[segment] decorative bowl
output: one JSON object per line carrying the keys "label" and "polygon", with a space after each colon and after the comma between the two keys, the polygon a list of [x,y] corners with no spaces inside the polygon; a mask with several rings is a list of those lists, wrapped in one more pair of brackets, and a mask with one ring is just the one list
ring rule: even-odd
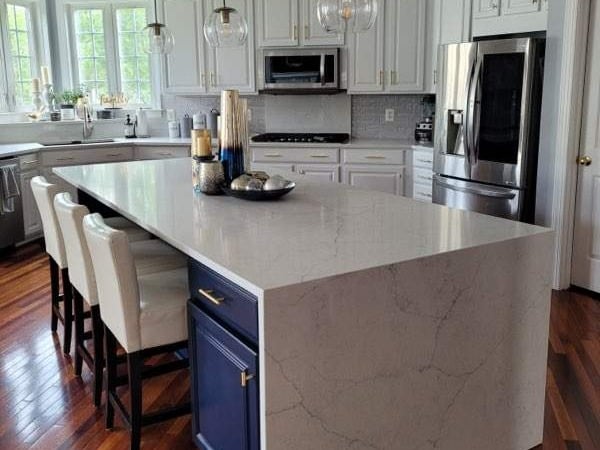
{"label": "decorative bowl", "polygon": [[251,201],[262,201],[275,200],[287,194],[292,191],[295,187],[295,183],[292,182],[288,187],[283,189],[266,191],[264,190],[259,191],[255,190],[235,190],[225,186],[222,186],[222,191],[228,196]]}

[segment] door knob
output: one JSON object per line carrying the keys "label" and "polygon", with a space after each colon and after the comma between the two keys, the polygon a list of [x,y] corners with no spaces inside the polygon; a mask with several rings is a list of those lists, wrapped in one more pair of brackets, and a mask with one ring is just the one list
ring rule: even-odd
{"label": "door knob", "polygon": [[592,162],[592,158],[588,156],[580,156],[582,157],[578,157],[577,161],[579,165],[586,166],[590,166]]}

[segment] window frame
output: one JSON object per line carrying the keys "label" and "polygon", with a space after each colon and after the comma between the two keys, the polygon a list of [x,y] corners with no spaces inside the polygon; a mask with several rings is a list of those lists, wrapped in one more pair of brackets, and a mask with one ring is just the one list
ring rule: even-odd
{"label": "window frame", "polygon": [[47,34],[42,23],[46,17],[45,3],[40,0],[0,0],[0,61],[4,67],[0,76],[0,95],[4,95],[4,100],[0,99],[0,112],[22,112],[31,111],[33,104],[25,102],[19,105],[16,100],[16,81],[13,74],[13,56],[10,50],[10,46],[7,13],[7,3],[27,8],[27,17],[29,32],[28,40],[31,63],[31,78],[40,77],[40,66],[44,60],[49,62],[49,47],[42,42],[47,42]]}
{"label": "window frame", "polygon": [[[62,0],[62,7],[68,32],[67,46],[66,50],[69,57],[66,70],[63,69],[63,73],[69,73],[71,80],[72,87],[80,86],[77,47],[75,36],[74,14],[77,10],[92,9],[101,9],[103,13],[103,21],[105,38],[107,69],[107,80],[109,92],[123,92],[122,86],[118,36],[117,10],[132,7],[144,7],[146,11],[146,20],[152,14],[150,2],[146,0],[111,0],[107,1],[91,0]],[[157,81],[156,73],[157,69],[154,56],[149,54],[151,100],[149,104],[129,103],[128,107],[134,108],[139,107],[160,107],[160,85]],[[67,79],[62,82],[66,84]]]}

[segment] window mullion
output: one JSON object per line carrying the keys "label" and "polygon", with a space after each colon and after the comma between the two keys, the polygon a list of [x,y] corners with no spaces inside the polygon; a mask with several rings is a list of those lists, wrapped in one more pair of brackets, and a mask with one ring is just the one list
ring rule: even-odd
{"label": "window mullion", "polygon": [[111,4],[106,6],[107,16],[105,23],[105,38],[107,45],[107,60],[109,84],[111,92],[112,93],[122,92],[122,90],[119,73],[119,64],[116,34],[117,30],[114,6]]}

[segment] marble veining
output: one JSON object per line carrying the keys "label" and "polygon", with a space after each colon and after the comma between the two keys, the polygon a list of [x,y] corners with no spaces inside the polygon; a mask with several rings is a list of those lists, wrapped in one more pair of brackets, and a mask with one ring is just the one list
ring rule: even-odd
{"label": "marble veining", "polygon": [[56,168],[55,173],[79,188],[101,199],[125,216],[154,233],[183,252],[218,271],[223,270],[235,281],[257,295],[266,290],[430,256],[494,242],[545,232],[543,228],[435,205],[422,203],[398,196],[353,188],[340,184],[323,184],[297,179],[297,188],[281,201],[256,203],[225,197],[212,197],[193,193],[190,158],[157,161],[142,161]]}

